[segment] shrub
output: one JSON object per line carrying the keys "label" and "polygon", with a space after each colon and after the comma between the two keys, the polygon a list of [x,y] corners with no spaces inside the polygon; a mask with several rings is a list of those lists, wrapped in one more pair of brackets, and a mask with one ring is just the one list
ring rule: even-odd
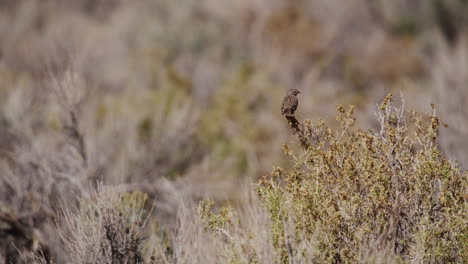
{"label": "shrub", "polygon": [[[294,117],[289,117],[288,122],[300,140],[302,148],[296,152],[287,146],[283,147],[294,166],[290,169],[275,168],[272,175],[262,178],[257,190],[263,205],[269,214],[270,222],[268,226],[272,242],[277,254],[276,263],[289,263],[299,260],[321,263],[350,263],[363,262],[367,263],[410,262],[435,263],[461,262],[466,259],[467,209],[466,201],[467,173],[463,173],[441,155],[436,141],[439,133],[440,121],[434,113],[428,116],[405,112],[403,107],[399,108],[392,106],[392,98],[390,94],[380,106],[377,117],[380,124],[380,131],[355,129],[354,108],[338,107],[340,128],[334,130],[321,121],[315,124],[307,120],[302,124]],[[232,221],[224,209],[220,215],[214,215],[204,204],[202,212],[202,217],[210,227],[220,228]],[[293,247],[305,241],[316,249],[308,252],[304,247]]]}
{"label": "shrub", "polygon": [[100,187],[91,199],[81,199],[79,211],[74,212],[68,209],[64,212],[60,231],[64,246],[68,254],[70,263],[148,263],[152,255],[152,251],[146,249],[145,244],[144,228],[146,223],[148,213],[145,209],[145,204],[147,199],[147,195],[140,192],[128,193],[120,193]]}

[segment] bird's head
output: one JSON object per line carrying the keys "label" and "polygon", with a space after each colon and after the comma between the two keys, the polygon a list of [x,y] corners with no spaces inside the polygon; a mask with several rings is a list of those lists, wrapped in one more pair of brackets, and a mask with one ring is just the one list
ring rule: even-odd
{"label": "bird's head", "polygon": [[292,95],[295,96],[300,93],[300,91],[296,89],[291,89],[288,91],[288,95]]}

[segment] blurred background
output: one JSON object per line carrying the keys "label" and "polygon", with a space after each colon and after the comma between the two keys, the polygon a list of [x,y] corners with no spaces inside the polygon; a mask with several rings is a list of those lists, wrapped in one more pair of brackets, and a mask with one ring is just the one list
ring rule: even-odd
{"label": "blurred background", "polygon": [[[448,127],[441,130],[440,146],[448,159],[458,162],[464,170],[468,166],[468,1],[464,0],[303,0],[241,0],[231,1],[209,0],[1,0],[0,7],[0,168],[2,183],[0,189],[0,205],[20,216],[46,202],[52,212],[65,200],[57,201],[57,197],[79,197],[84,187],[100,182],[126,190],[142,190],[157,202],[155,213],[163,225],[170,226],[176,213],[177,195],[196,201],[206,197],[235,203],[243,187],[271,171],[273,166],[287,166],[282,151],[282,144],[298,145],[280,112],[282,98],[289,88],[301,90],[297,115],[301,119],[335,121],[336,105],[357,105],[358,127],[365,129],[377,128],[375,117],[376,105],[390,92],[404,99],[406,109],[431,112],[430,104],[435,104],[437,113]],[[30,221],[47,222],[45,217]]]}

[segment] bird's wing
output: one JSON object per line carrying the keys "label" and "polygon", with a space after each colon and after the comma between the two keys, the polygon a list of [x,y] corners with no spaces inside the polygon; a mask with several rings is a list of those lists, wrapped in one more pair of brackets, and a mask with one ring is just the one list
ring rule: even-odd
{"label": "bird's wing", "polygon": [[291,109],[291,111],[293,114],[296,110],[298,106],[298,99],[299,98],[293,97]]}
{"label": "bird's wing", "polygon": [[283,100],[281,108],[281,113],[284,114],[285,114],[286,110],[287,110],[288,100],[288,96],[286,96]]}

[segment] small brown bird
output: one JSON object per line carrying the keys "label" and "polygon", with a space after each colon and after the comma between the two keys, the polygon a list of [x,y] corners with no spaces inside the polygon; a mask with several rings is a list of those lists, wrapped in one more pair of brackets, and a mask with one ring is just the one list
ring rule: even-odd
{"label": "small brown bird", "polygon": [[289,116],[293,116],[298,106],[298,98],[295,96],[301,92],[296,89],[290,89],[287,94],[284,98],[283,100],[281,109],[282,115]]}

